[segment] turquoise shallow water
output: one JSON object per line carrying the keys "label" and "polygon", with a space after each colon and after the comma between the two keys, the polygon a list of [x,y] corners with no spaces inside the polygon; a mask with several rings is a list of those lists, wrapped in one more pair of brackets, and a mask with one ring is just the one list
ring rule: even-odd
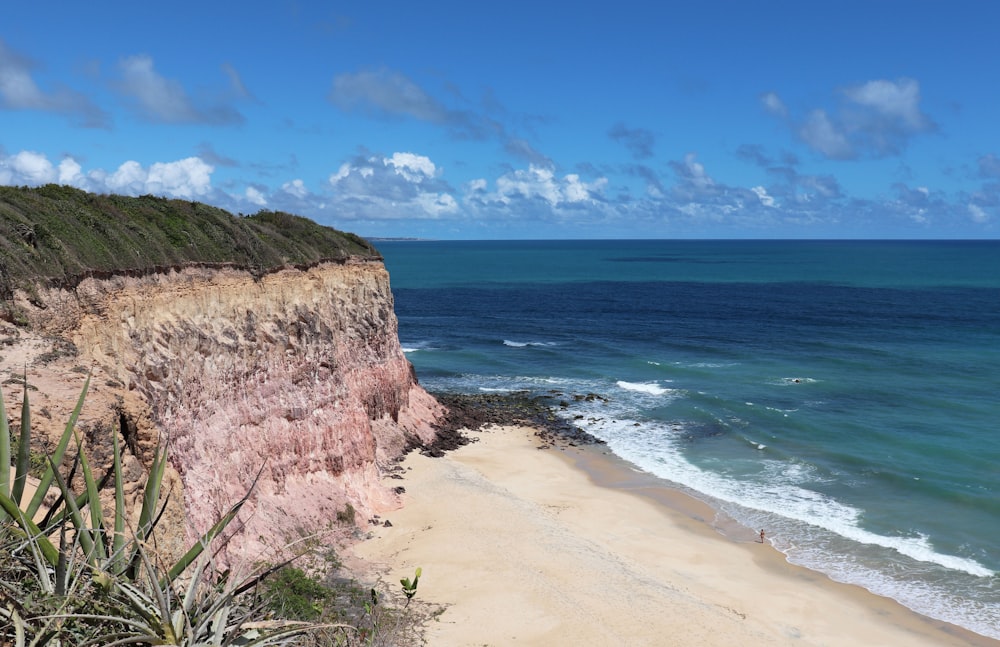
{"label": "turquoise shallow water", "polygon": [[608,401],[572,402],[565,414],[606,441],[615,453],[701,497],[749,528],[763,528],[790,560],[895,599],[921,613],[1000,639],[1000,356],[1000,241],[458,241],[378,243],[391,276],[402,341],[422,383],[433,391],[527,390],[601,394]]}

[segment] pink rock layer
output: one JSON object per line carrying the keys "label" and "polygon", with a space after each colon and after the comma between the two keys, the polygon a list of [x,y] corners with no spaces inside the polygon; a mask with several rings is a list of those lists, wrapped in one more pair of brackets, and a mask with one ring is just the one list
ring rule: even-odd
{"label": "pink rock layer", "polygon": [[[398,505],[398,496],[379,478],[393,465],[409,442],[431,442],[441,406],[417,384],[412,368],[400,348],[388,273],[379,261],[322,264],[307,270],[287,269],[259,277],[235,269],[194,267],[148,276],[86,279],[74,291],[47,289],[20,304],[32,321],[31,331],[5,329],[19,352],[8,353],[2,364],[27,363],[34,409],[44,407],[52,423],[50,433],[61,431],[88,368],[92,386],[81,423],[93,463],[109,462],[111,434],[122,433],[135,498],[156,443],[166,443],[172,468],[164,488],[173,502],[164,519],[178,527],[160,548],[176,552],[204,532],[252,487],[259,471],[260,476],[234,527],[239,529],[223,556],[258,560],[302,537],[318,537],[344,526],[349,504],[359,524]],[[42,357],[53,339],[68,349],[64,357]],[[7,402],[19,402],[18,394],[7,392]]]}

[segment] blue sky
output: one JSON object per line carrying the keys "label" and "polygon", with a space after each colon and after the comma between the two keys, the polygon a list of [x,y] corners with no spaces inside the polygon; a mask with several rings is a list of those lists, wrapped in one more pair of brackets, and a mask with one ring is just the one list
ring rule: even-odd
{"label": "blue sky", "polygon": [[0,29],[0,185],[36,185],[55,181],[102,193],[154,194],[208,202],[239,213],[281,209],[366,236],[465,238],[997,238],[1000,234],[1000,86],[995,46],[1000,3],[964,1],[768,2],[467,2],[177,2],[153,5],[131,2],[61,3],[58,9],[33,3],[8,3]]}

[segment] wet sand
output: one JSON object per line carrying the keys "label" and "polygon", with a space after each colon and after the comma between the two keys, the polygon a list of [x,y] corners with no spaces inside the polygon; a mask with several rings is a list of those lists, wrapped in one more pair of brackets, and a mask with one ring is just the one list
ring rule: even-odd
{"label": "wet sand", "polygon": [[538,645],[701,645],[1000,646],[998,642],[916,614],[893,602],[793,565],[750,530],[727,527],[726,537],[715,528],[715,512],[707,505],[633,469],[600,446],[539,449],[541,442],[530,427],[502,427],[469,434],[479,440],[437,459],[411,453],[403,464],[403,508],[383,515],[392,527],[375,527],[369,539],[353,547],[353,555],[390,583],[412,575],[415,567],[423,568],[417,598],[446,609],[426,626],[429,646]]}

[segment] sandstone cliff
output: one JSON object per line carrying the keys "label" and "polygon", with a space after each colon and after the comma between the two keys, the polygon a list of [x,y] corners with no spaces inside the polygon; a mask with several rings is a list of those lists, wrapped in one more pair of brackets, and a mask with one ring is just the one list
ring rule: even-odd
{"label": "sandstone cliff", "polygon": [[0,332],[4,394],[10,410],[20,401],[22,371],[27,374],[36,428],[60,432],[89,371],[92,385],[81,422],[88,454],[97,465],[108,463],[111,434],[122,433],[126,447],[126,465],[132,483],[139,484],[156,443],[167,443],[172,472],[167,479],[171,502],[166,519],[188,536],[174,536],[175,548],[202,532],[247,491],[259,469],[262,476],[240,518],[242,528],[230,549],[241,557],[258,558],[261,551],[337,525],[337,514],[352,505],[359,523],[396,505],[396,495],[378,480],[411,439],[429,443],[440,407],[418,384],[399,346],[388,274],[379,259],[352,259],[255,274],[232,267],[186,266],[158,272],[86,278],[74,286],[17,290],[12,299],[28,320],[28,327],[5,324]]}

